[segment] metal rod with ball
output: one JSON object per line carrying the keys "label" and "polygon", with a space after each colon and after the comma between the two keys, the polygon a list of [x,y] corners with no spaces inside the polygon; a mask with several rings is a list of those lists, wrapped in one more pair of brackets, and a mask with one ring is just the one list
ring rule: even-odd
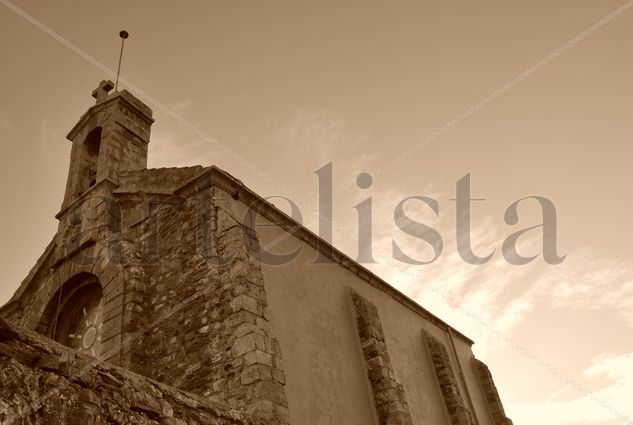
{"label": "metal rod with ball", "polygon": [[129,33],[125,30],[121,30],[123,31],[120,31],[119,35],[122,40],[121,45],[120,54],[118,66],[116,79],[115,86],[115,91],[117,91],[120,72],[123,53],[125,39],[129,38]]}

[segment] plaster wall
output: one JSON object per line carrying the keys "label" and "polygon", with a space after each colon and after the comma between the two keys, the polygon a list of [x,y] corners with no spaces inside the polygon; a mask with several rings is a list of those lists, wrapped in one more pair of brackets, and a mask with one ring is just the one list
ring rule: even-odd
{"label": "plaster wall", "polygon": [[[380,289],[373,286],[340,264],[312,264],[318,256],[314,248],[259,216],[257,220],[257,231],[261,246],[266,246],[283,237],[271,250],[278,254],[288,254],[300,248],[300,253],[292,262],[279,266],[263,264],[262,268],[273,325],[282,350],[291,423],[314,424],[366,424],[377,423],[374,408],[355,325],[349,291],[350,287],[377,306],[390,356],[397,379],[404,387],[412,418],[415,424],[449,424],[449,419],[429,354],[422,335],[424,330],[443,342],[451,354],[456,377],[458,372],[448,333]],[[474,405],[479,425],[491,425],[484,398],[472,365],[472,353],[469,343],[455,335],[454,341]],[[461,388],[465,398],[467,393]]]}

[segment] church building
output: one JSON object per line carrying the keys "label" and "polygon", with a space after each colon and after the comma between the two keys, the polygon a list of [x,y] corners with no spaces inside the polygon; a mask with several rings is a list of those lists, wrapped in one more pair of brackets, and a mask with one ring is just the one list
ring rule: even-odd
{"label": "church building", "polygon": [[471,353],[472,341],[253,192],[239,180],[215,166],[147,169],[152,110],[127,90],[115,91],[111,81],[103,81],[92,93],[97,102],[85,112],[67,136],[72,145],[68,177],[55,235],[9,302],[0,309],[0,424],[69,424],[416,425],[510,425],[488,368]]}

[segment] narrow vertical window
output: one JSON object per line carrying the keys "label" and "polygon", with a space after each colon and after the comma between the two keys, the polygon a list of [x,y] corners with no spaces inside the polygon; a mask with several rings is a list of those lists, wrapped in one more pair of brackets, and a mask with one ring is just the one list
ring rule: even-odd
{"label": "narrow vertical window", "polygon": [[83,188],[84,190],[96,184],[97,174],[97,169],[101,143],[102,127],[97,127],[88,134],[84,143],[84,152],[85,170],[82,181],[83,180],[88,183]]}

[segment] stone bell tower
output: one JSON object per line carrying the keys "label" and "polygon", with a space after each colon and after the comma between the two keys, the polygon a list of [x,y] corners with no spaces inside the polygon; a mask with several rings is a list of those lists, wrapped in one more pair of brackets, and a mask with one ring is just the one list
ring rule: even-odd
{"label": "stone bell tower", "polygon": [[34,313],[35,329],[53,339],[97,357],[123,364],[124,349],[121,343],[124,331],[123,320],[131,321],[133,314],[123,317],[123,305],[129,302],[120,295],[128,290],[129,270],[122,262],[121,206],[114,193],[122,182],[125,174],[146,169],[151,126],[153,122],[151,109],[126,90],[111,92],[115,85],[110,81],[102,81],[92,94],[96,101],[82,116],[66,137],[72,142],[69,171],[62,207],[56,217],[59,221],[58,229],[47,255],[47,267],[42,268],[39,278],[46,278],[49,293],[54,295],[48,301],[44,295],[40,304],[45,308]]}
{"label": "stone bell tower", "polygon": [[146,168],[150,128],[153,122],[151,109],[125,90],[110,93],[114,86],[111,81],[102,81],[92,93],[97,102],[80,119],[66,137],[72,142],[71,160],[62,211],[80,197],[105,180],[117,185],[119,172]]}

